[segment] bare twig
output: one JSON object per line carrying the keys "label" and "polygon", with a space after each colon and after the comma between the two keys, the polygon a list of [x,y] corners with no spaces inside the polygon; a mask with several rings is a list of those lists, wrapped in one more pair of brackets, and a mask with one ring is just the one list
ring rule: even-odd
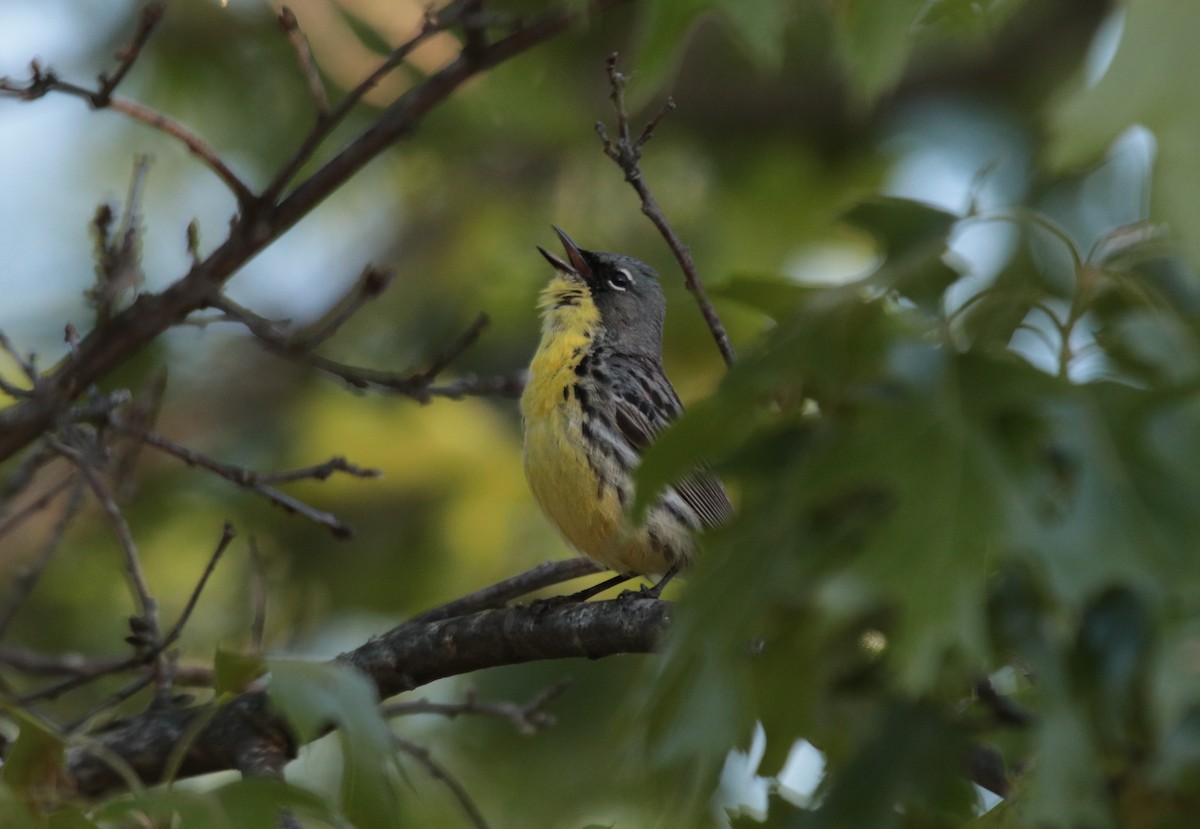
{"label": "bare twig", "polygon": [[120,62],[116,70],[111,76],[103,73],[98,76],[98,88],[92,105],[98,108],[106,106],[111,99],[112,94],[132,67],[153,32],[162,19],[166,9],[166,4],[162,2],[152,2],[142,8],[137,29],[130,43],[121,49],[117,56]]}
{"label": "bare twig", "polygon": [[233,525],[228,520],[223,525],[222,534],[210,558],[206,567],[179,616],[176,622],[163,640],[161,647],[165,648],[174,643],[180,636],[202,592],[221,557],[236,535]]}
{"label": "bare twig", "polygon": [[367,266],[361,275],[345,296],[331,307],[320,319],[305,330],[294,334],[290,340],[293,346],[301,350],[311,350],[331,337],[368,302],[380,296],[391,283],[395,275],[394,271],[378,269],[372,266]]}
{"label": "bare twig", "polygon": [[434,760],[428,750],[422,746],[397,736],[394,743],[402,752],[416,760],[432,778],[446,786],[476,829],[488,829],[488,824],[464,787],[446,768]]}
{"label": "bare twig", "polygon": [[25,377],[32,386],[36,386],[38,375],[33,352],[21,355],[6,334],[0,329],[0,349],[7,353],[20,369]]}
{"label": "bare twig", "polygon": [[139,612],[137,616],[130,619],[135,647],[140,651],[152,649],[162,641],[158,617],[158,603],[149,590],[142,568],[136,544],[131,531],[107,484],[97,470],[91,459],[78,449],[53,437],[51,445],[73,463],[80,472],[100,505],[123,552],[125,573]]}
{"label": "bare twig", "polygon": [[155,129],[183,143],[189,151],[209,167],[230,189],[245,210],[256,203],[255,196],[249,188],[219,156],[207,142],[182,124],[164,114],[136,102],[110,96],[102,97],[101,93],[60,79],[52,71],[44,71],[35,62],[32,66],[32,78],[23,86],[0,80],[0,92],[28,101],[35,100],[53,91],[83,99],[96,109],[110,109]]}
{"label": "bare twig", "polygon": [[601,572],[601,568],[589,559],[582,557],[542,563],[524,572],[417,615],[410,622],[414,624],[430,623],[473,613],[482,610],[502,607],[511,601],[543,588],[585,576]]}
{"label": "bare twig", "polygon": [[155,129],[183,143],[189,151],[210,168],[230,189],[243,209],[249,208],[257,202],[252,191],[206,141],[179,122],[144,105],[122,99],[112,99],[106,107]]}
{"label": "bare twig", "polygon": [[481,378],[468,374],[444,385],[428,386],[427,393],[432,397],[442,397],[454,400],[477,396],[501,397],[514,399],[520,397],[526,381],[527,372],[521,371],[513,374]]}
{"label": "bare twig", "polygon": [[263,645],[266,617],[267,594],[265,573],[262,557],[255,538],[251,537],[249,543],[251,570],[251,594],[253,606],[253,618],[250,631],[250,644],[252,653],[261,653]]}
{"label": "bare twig", "polygon": [[323,120],[329,116],[330,102],[312,53],[308,39],[300,27],[293,10],[286,5],[281,8],[277,18],[294,49],[302,72],[314,102],[319,120]]}
{"label": "bare twig", "polygon": [[69,488],[75,479],[74,475],[68,475],[53,485],[21,509],[5,518],[0,524],[0,538],[35,514],[45,509],[61,494]]}
{"label": "bare twig", "polygon": [[531,735],[544,728],[554,725],[555,717],[546,710],[550,702],[563,692],[570,680],[563,680],[545,688],[524,705],[508,701],[494,702],[482,702],[475,697],[474,692],[469,693],[464,701],[457,703],[436,703],[424,699],[389,704],[382,708],[382,715],[387,718],[422,714],[431,714],[453,719],[463,715],[473,715],[491,717],[509,721],[522,735]]}
{"label": "bare twig", "polygon": [[[89,656],[76,652],[47,653],[11,645],[0,645],[0,665],[10,670],[32,677],[92,677],[132,670],[146,670],[144,665],[131,664],[130,658],[118,656],[106,657]],[[185,663],[176,666],[175,677],[179,684],[198,687],[210,687],[213,683],[213,668],[209,665],[194,663]]]}
{"label": "bare twig", "polygon": [[343,472],[356,477],[373,478],[381,474],[378,470],[362,468],[348,462],[344,458],[336,457],[324,463],[305,468],[277,473],[263,474],[217,461],[201,453],[179,444],[151,430],[134,427],[114,416],[109,423],[119,432],[135,437],[150,446],[176,458],[191,466],[205,469],[237,485],[260,495],[276,506],[326,527],[337,537],[346,538],[353,534],[350,526],[331,514],[317,509],[268,485],[267,482],[288,482],[306,478],[324,479],[334,472]]}
{"label": "bare twig", "polygon": [[0,664],[9,669],[30,676],[55,677],[76,677],[98,671],[109,671],[127,661],[127,657],[90,657],[77,652],[47,653],[11,645],[0,645]]}
{"label": "bare twig", "polygon": [[269,483],[274,484],[292,482],[304,479],[312,479],[320,481],[324,481],[336,472],[342,472],[354,477],[371,479],[380,477],[382,473],[379,469],[361,467],[351,463],[341,456],[336,456],[327,461],[307,467],[275,473],[257,473],[255,477],[257,483]]}
{"label": "bare twig", "polygon": [[471,325],[455,340],[434,357],[427,368],[416,376],[417,381],[423,388],[427,388],[454,360],[473,344],[474,344],[490,324],[490,319],[486,313],[480,313]]}
{"label": "bare twig", "polygon": [[387,74],[404,62],[413,51],[432,36],[449,28],[457,22],[456,3],[451,3],[436,16],[426,15],[420,31],[393,51],[382,64],[345,96],[316,126],[305,138],[293,155],[263,191],[264,202],[273,203],[281,195],[292,179],[309,160],[332,131],[370,90],[374,88]]}
{"label": "bare twig", "polygon": [[719,350],[728,366],[732,366],[737,358],[727,333],[707,295],[688,247],[675,232],[646,183],[639,164],[643,147],[650,139],[659,123],[675,106],[673,99],[668,98],[662,109],[646,126],[636,140],[631,139],[624,95],[627,78],[617,70],[617,53],[612,53],[607,60],[607,69],[617,122],[617,136],[615,140],[610,138],[602,122],[597,122],[595,128],[601,140],[605,154],[623,170],[627,182],[634,188],[641,200],[643,213],[652,221],[668,244],[683,271],[687,288],[694,296]]}
{"label": "bare twig", "polygon": [[[141,211],[142,191],[151,160],[145,155],[137,155],[135,159],[129,190],[122,212],[121,220],[114,233],[110,230],[114,211],[106,204],[101,206],[92,223],[95,235],[96,285],[85,294],[96,309],[99,325],[105,325],[117,309],[117,303],[126,292],[136,294],[144,279],[140,263]],[[77,334],[69,338],[73,354],[77,346]]]}
{"label": "bare twig", "polygon": [[132,697],[155,681],[156,677],[155,672],[148,672],[121,689],[109,695],[75,719],[64,725],[63,730],[68,733],[74,732],[81,728],[103,712],[118,705]]}
{"label": "bare twig", "polygon": [[[173,666],[168,672],[161,659],[163,652],[178,640],[219,560],[235,536],[232,524],[227,521],[223,527],[222,534],[199,580],[175,623],[164,637],[158,632],[156,615],[153,628],[141,632],[143,636],[134,657],[85,660],[77,660],[73,657],[47,658],[16,650],[0,651],[0,662],[17,666],[26,665],[26,672],[34,672],[30,668],[41,668],[39,672],[54,675],[66,674],[69,678],[59,683],[30,693],[17,700],[22,704],[54,698],[105,676],[152,666],[144,682],[140,680],[128,689],[125,697],[119,692],[107,702],[93,709],[78,722],[85,721],[106,708],[121,702],[152,681],[157,682],[160,695],[169,691],[170,679],[179,678],[187,684],[211,684],[212,669]],[[135,628],[135,640],[140,631]]]}
{"label": "bare twig", "polygon": [[471,392],[451,387],[432,387],[432,383],[446,367],[478,338],[489,322],[486,314],[481,314],[464,333],[431,360],[428,368],[410,373],[390,372],[344,364],[311,352],[284,335],[278,333],[271,322],[222,295],[210,301],[210,305],[222,311],[231,319],[239,321],[272,353],[338,378],[352,387],[360,389],[374,388],[392,391],[425,403],[436,395],[445,396],[462,395]]}
{"label": "bare twig", "polygon": [[[71,492],[53,528],[38,554],[29,565],[16,575],[8,602],[0,612],[0,639],[4,636],[15,617],[30,595],[60,545],[64,533],[82,505],[84,482],[81,477],[75,476],[63,482],[63,488],[70,484]],[[49,491],[55,497],[60,490],[56,487]]]}

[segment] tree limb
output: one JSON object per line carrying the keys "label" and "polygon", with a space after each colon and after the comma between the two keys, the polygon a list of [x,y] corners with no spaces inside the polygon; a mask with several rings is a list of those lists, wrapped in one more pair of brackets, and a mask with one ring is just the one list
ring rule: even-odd
{"label": "tree limb", "polygon": [[[670,603],[636,598],[552,606],[543,604],[482,611],[426,624],[406,623],[338,657],[338,661],[356,667],[373,681],[383,699],[433,681],[485,668],[552,659],[577,658],[596,659],[616,654],[653,652],[669,623]],[[68,773],[79,793],[93,798],[126,785],[119,768],[123,763],[147,783],[161,782],[175,746],[188,735],[192,740],[178,767],[178,778],[243,767],[246,755],[283,739],[294,753],[295,743],[284,721],[269,709],[266,691],[250,691],[215,709],[200,707],[165,709],[157,707],[112,725],[67,752]],[[194,736],[188,733],[199,716],[209,720]]]}

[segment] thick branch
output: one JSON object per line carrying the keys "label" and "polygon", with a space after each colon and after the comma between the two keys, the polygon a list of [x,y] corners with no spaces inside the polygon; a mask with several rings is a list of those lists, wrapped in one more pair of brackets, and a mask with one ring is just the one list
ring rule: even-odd
{"label": "thick branch", "polygon": [[[369,675],[384,698],[439,679],[491,667],[551,659],[596,658],[625,653],[653,652],[667,627],[670,604],[658,600],[626,599],[609,601],[556,605],[533,605],[486,611],[427,624],[404,624],[337,658]],[[91,751],[86,743],[69,750],[68,771],[80,794],[93,797],[123,786],[122,776],[101,758],[106,754],[118,756],[147,783],[161,780],[172,751],[197,717],[211,718],[193,739],[178,771],[181,778],[238,767],[246,750],[289,734],[284,722],[269,710],[265,691],[245,693],[213,712],[200,708],[169,710],[153,709],[109,727],[94,736]]]}

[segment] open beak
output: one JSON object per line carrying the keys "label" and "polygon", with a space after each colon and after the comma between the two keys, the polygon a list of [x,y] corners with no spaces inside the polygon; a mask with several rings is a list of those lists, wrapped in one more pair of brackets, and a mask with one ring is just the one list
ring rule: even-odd
{"label": "open beak", "polygon": [[586,280],[591,278],[593,272],[578,247],[564,231],[556,226],[552,226],[562,242],[568,261],[564,261],[538,245],[539,252],[558,270],[576,275]]}

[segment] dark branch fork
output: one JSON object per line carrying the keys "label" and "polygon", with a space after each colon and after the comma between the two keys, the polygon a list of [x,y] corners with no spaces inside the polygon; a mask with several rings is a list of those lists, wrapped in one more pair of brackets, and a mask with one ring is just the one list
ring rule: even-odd
{"label": "dark branch fork", "polygon": [[732,367],[736,359],[735,351],[724,327],[704,288],[688,246],[680,238],[666,217],[649,187],[640,168],[641,152],[660,122],[675,106],[673,99],[668,98],[660,112],[650,120],[635,140],[631,136],[624,95],[627,78],[617,70],[617,53],[612,53],[607,60],[607,69],[617,122],[616,139],[610,138],[603,122],[596,122],[595,129],[601,139],[605,154],[623,170],[626,180],[636,191],[641,201],[643,213],[652,221],[671,249],[684,274],[687,288],[694,296],[726,365]]}
{"label": "dark branch fork", "polygon": [[[241,210],[232,223],[230,235],[219,247],[159,294],[142,294],[104,326],[94,329],[79,341],[75,352],[48,373],[38,375],[28,394],[0,413],[0,462],[12,456],[47,431],[91,384],[134,355],[168,328],[183,321],[192,313],[209,306],[222,287],[246,261],[300,220],[328,196],[395,141],[409,134],[428,112],[450,97],[466,80],[537,45],[566,29],[584,14],[601,12],[625,0],[594,0],[588,7],[553,11],[493,41],[484,37],[474,2],[453,2],[427,21],[415,37],[397,49],[374,74],[353,91],[317,125],[260,196],[255,196],[206,143],[166,117],[111,97],[112,80],[93,91],[66,83],[35,65],[30,82],[22,85],[0,80],[0,93],[29,101],[54,91],[80,96],[93,105],[117,109],[178,138],[209,165],[237,195]],[[334,125],[387,72],[432,34],[463,23],[463,14],[471,15],[472,46],[443,68],[403,94],[373,125],[279,201],[286,186],[323,142]],[[449,395],[512,390],[513,380],[451,383],[443,392]],[[150,32],[146,31],[124,57],[131,63]],[[128,70],[119,68],[112,77],[118,81]]]}

